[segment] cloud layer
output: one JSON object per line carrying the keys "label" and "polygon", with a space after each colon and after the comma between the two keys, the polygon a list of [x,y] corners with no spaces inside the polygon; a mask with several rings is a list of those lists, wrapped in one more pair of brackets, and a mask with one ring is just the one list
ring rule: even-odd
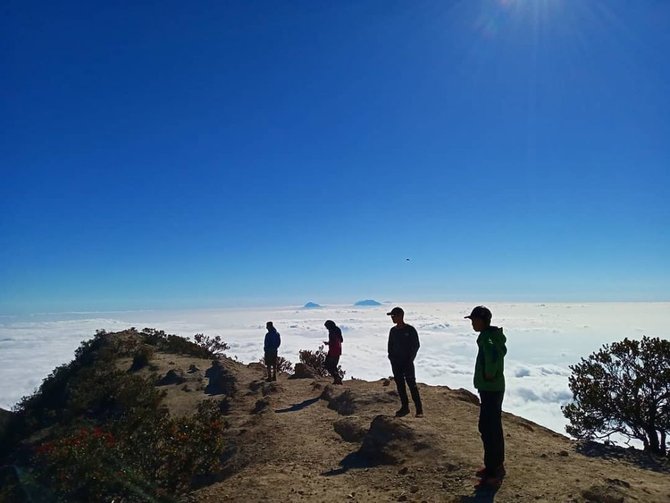
{"label": "cloud layer", "polygon": [[[389,306],[372,307],[333,306],[317,309],[284,308],[124,312],[98,314],[38,315],[21,318],[4,317],[0,319],[0,375],[3,385],[0,395],[0,407],[11,408],[23,396],[31,393],[56,366],[68,362],[81,341],[91,337],[97,329],[115,331],[130,327],[154,327],[186,337],[201,332],[214,336],[219,334],[231,347],[229,354],[245,362],[257,361],[261,357],[265,322],[272,319],[282,335],[280,354],[295,362],[300,349],[316,349],[327,336],[323,323],[331,318],[343,329],[344,349],[341,363],[348,376],[373,380],[391,374],[386,354],[386,345],[390,321],[385,314]],[[570,372],[568,367],[606,343],[646,335],[663,337],[670,320],[670,303],[521,304],[489,304],[494,314],[494,324],[503,326],[508,339],[508,354],[506,360],[507,391],[503,407],[507,411],[520,415],[559,432],[564,432],[565,421],[559,407],[572,398],[567,383]],[[475,335],[465,317],[472,305],[460,303],[431,303],[427,304],[404,304],[406,321],[417,328],[422,343],[416,363],[418,381],[473,390],[472,374],[476,352]]]}

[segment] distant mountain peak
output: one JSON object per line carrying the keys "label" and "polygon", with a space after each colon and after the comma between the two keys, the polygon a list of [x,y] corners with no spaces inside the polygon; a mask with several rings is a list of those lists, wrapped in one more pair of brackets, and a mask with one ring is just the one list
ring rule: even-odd
{"label": "distant mountain peak", "polygon": [[309,301],[311,302],[307,302],[303,307],[303,308],[308,309],[313,309],[323,307],[319,304],[314,302]]}
{"label": "distant mountain peak", "polygon": [[354,303],[355,306],[363,306],[367,307],[372,306],[379,306],[383,305],[379,302],[375,300],[371,299],[363,299],[365,300],[360,300]]}

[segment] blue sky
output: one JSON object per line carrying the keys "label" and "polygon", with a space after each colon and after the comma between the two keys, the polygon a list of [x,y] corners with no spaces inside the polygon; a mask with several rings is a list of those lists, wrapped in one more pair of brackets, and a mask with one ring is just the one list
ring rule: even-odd
{"label": "blue sky", "polygon": [[670,2],[647,0],[507,0],[323,2],[161,2],[7,2],[0,17],[0,312],[205,307],[220,305],[352,301],[366,297],[397,300],[669,300],[670,121]]}

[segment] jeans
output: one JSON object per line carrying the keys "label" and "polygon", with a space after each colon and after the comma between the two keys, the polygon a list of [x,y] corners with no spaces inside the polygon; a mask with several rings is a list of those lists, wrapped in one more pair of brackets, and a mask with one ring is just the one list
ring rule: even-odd
{"label": "jeans", "polygon": [[502,425],[502,407],[504,391],[479,391],[481,405],[480,406],[480,411],[478,428],[482,439],[484,450],[484,464],[487,471],[490,475],[494,475],[496,471],[504,462],[504,437]]}
{"label": "jeans", "polygon": [[406,383],[410,390],[411,395],[416,408],[416,413],[422,413],[422,405],[418,388],[416,382],[414,365],[413,360],[407,361],[395,361],[391,361],[392,370],[397,389],[401,402],[401,406],[404,408],[408,408],[409,401],[405,384]]}

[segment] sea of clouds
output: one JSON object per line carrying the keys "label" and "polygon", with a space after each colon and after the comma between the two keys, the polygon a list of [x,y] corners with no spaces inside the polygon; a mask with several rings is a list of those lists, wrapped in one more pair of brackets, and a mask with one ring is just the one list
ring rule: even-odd
{"label": "sea of clouds", "polygon": [[[244,362],[258,361],[261,356],[266,321],[272,320],[282,336],[281,355],[296,363],[300,349],[316,349],[328,335],[322,323],[331,318],[342,328],[344,340],[341,364],[349,377],[375,380],[391,374],[385,348],[391,322],[385,313],[393,306],[386,304],[380,307],[330,306],[315,309],[289,308],[262,308],[174,311],[143,311],[100,313],[39,314],[20,317],[0,316],[0,407],[10,409],[24,396],[33,392],[56,366],[70,361],[80,342],[93,336],[96,330],[118,331],[133,326],[139,329],[149,327],[184,336],[202,333],[212,336],[220,335],[232,347],[227,353]],[[605,344],[620,340],[625,337],[637,339],[644,335],[666,338],[670,319],[670,303],[588,303],[580,304],[497,303],[488,305],[494,313],[493,324],[504,327],[508,349],[506,364],[507,391],[503,408],[563,434],[566,421],[559,408],[572,398],[568,387],[569,367]],[[423,383],[473,390],[472,375],[476,353],[476,334],[464,316],[470,313],[471,303],[441,303],[404,304],[406,322],[416,326],[422,345],[416,360],[417,379]],[[426,413],[439,413],[426,403]]]}

